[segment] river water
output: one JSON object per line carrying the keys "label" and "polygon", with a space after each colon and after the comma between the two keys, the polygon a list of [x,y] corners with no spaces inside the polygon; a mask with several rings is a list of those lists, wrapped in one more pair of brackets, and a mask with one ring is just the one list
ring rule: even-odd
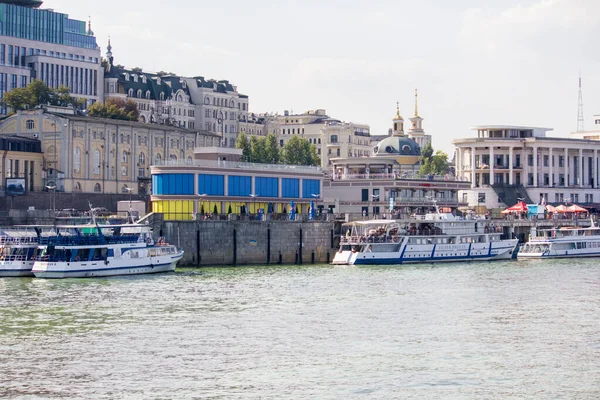
{"label": "river water", "polygon": [[119,278],[51,280],[0,278],[0,397],[22,399],[55,398],[98,399],[469,399],[600,399],[600,260],[584,260],[522,261],[462,264],[370,267],[336,267],[328,265],[182,269],[170,274]]}

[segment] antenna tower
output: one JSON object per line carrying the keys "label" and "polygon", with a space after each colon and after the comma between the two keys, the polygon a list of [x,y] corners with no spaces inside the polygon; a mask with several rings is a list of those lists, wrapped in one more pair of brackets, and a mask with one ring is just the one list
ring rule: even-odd
{"label": "antenna tower", "polygon": [[577,128],[577,132],[583,132],[584,130],[583,106],[582,93],[581,76],[579,76],[579,81],[578,102],[578,111]]}

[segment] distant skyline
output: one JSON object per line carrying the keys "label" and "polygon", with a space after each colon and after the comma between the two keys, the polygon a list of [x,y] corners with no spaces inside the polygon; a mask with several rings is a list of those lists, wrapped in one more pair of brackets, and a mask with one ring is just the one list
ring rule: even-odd
{"label": "distant skyline", "polygon": [[458,0],[451,2],[440,0],[406,1],[402,0],[344,1],[324,0],[245,1],[205,2],[174,0],[166,3],[155,0],[125,2],[113,0],[86,2],[71,0],[46,0],[42,7],[69,14],[71,18],[87,20],[89,16],[104,57],[109,35],[116,63],[151,71],[163,70],[183,75],[230,80],[240,92],[250,96],[250,112],[301,112],[322,107],[331,116],[345,121],[369,124],[373,135],[387,134],[399,101],[401,114],[406,120],[414,114],[414,88],[419,89],[419,111],[425,131],[432,135],[434,148],[453,154],[452,139],[475,136],[470,126],[495,124],[535,126],[553,128],[549,136],[564,136],[577,129],[578,76],[582,76],[585,130],[594,129],[592,114],[600,114],[600,55],[596,41],[600,34],[600,2],[592,0]]}

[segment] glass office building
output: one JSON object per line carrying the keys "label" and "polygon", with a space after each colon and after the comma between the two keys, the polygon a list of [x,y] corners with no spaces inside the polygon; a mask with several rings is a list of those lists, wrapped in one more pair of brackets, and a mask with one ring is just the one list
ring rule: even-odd
{"label": "glass office building", "polygon": [[[73,95],[86,99],[88,105],[103,98],[103,70],[101,66],[100,50],[90,26],[86,27],[85,21],[70,19],[67,14],[40,8],[41,2],[30,0],[0,0],[0,98],[5,92],[28,85],[34,78],[40,80],[53,89],[62,86],[68,87]],[[0,115],[7,114],[8,110],[0,107]]]}

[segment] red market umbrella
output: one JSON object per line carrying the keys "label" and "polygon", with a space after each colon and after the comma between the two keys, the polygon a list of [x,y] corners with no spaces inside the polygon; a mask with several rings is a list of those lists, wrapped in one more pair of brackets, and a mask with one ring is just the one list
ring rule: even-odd
{"label": "red market umbrella", "polygon": [[588,212],[588,210],[576,204],[573,204],[567,208],[568,212],[578,212],[576,213],[583,212]]}
{"label": "red market umbrella", "polygon": [[521,201],[506,209],[505,211],[512,212],[527,212],[528,210],[526,203],[523,201]]}
{"label": "red market umbrella", "polygon": [[569,212],[567,206],[560,204],[562,205],[557,206],[555,209],[556,212],[563,213]]}

